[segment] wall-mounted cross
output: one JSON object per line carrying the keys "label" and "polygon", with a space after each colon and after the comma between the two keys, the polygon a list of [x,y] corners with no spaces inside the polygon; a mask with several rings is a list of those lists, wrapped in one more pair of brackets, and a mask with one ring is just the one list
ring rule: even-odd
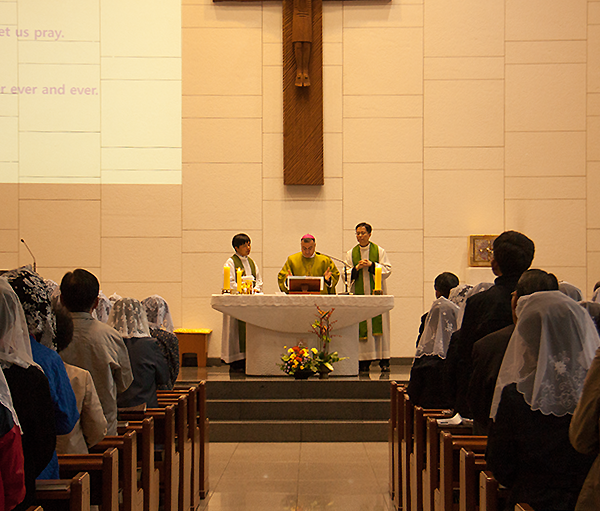
{"label": "wall-mounted cross", "polygon": [[[323,107],[322,56],[322,0],[283,0],[283,103],[284,185],[323,185]],[[218,2],[225,0],[212,0]]]}

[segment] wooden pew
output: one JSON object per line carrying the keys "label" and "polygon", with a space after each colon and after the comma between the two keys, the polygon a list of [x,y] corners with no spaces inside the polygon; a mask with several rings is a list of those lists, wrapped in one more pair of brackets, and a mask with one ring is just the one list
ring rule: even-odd
{"label": "wooden pew", "polygon": [[484,453],[475,453],[471,450],[467,450],[462,448],[460,452],[459,487],[459,511],[472,511],[478,509],[479,491],[479,473],[487,468]]}
{"label": "wooden pew", "polygon": [[128,431],[135,431],[137,435],[139,448],[137,454],[137,467],[141,469],[141,477],[140,482],[143,493],[143,511],[158,511],[159,506],[160,480],[159,470],[155,468],[154,450],[154,420],[151,416],[140,421],[134,421],[126,422],[124,426],[119,426],[119,433],[125,434]]}
{"label": "wooden pew", "polygon": [[179,476],[180,456],[176,449],[175,405],[171,404],[163,408],[152,408],[148,409],[144,412],[132,412],[120,413],[121,420],[135,421],[141,417],[152,417],[154,420],[154,444],[155,450],[161,447],[162,458],[159,462],[155,460],[155,465],[159,468],[161,488],[163,491],[163,501],[164,511],[177,511],[179,507],[178,489],[179,491]]}
{"label": "wooden pew", "polygon": [[[60,510],[79,511],[90,511],[90,475],[86,472],[79,472],[75,476],[68,480],[36,480],[36,502],[45,507],[46,511]],[[39,507],[30,507],[27,511],[43,509]]]}
{"label": "wooden pew", "polygon": [[403,431],[400,443],[401,456],[399,460],[400,461],[401,483],[400,489],[402,498],[401,503],[401,509],[405,511],[411,510],[410,463],[410,458],[413,447],[413,437],[414,415],[413,417],[414,408],[407,392],[403,392],[403,412],[404,422],[399,424]]}
{"label": "wooden pew", "polygon": [[480,472],[479,477],[479,506],[480,511],[498,511],[504,509],[508,491],[505,487],[501,486],[490,471],[485,470]]}
{"label": "wooden pew", "polygon": [[[159,398],[159,406],[173,404],[176,408],[176,449],[179,455],[179,472],[178,507],[179,511],[189,511],[191,506],[192,498],[191,490],[193,473],[192,474],[193,454],[193,432],[191,436],[189,431],[195,427],[195,417],[192,421],[192,425],[189,424],[190,418],[188,411],[188,404],[190,395],[188,392],[169,396],[161,394]],[[191,398],[195,398],[194,394]]]}
{"label": "wooden pew", "polygon": [[40,506],[29,506],[26,511],[44,511],[42,507]]}
{"label": "wooden pew", "polygon": [[442,431],[440,437],[440,470],[439,487],[434,492],[435,511],[451,511],[459,507],[453,505],[454,495],[454,491],[458,489],[459,457],[460,449],[464,447],[472,450],[476,452],[485,452],[485,448],[487,444],[487,436],[456,436],[451,433],[446,431]]}
{"label": "wooden pew", "polygon": [[138,489],[137,476],[137,469],[138,455],[136,431],[130,430],[121,436],[108,436],[103,440],[90,449],[90,452],[103,452],[107,449],[112,448],[118,449],[119,453],[119,486],[122,492],[122,511],[143,511],[144,503],[144,492],[142,488]]}
{"label": "wooden pew", "polygon": [[456,435],[464,435],[471,434],[472,430],[472,426],[466,425],[445,426],[439,427],[436,417],[426,417],[426,459],[425,466],[423,470],[423,507],[424,511],[434,511],[435,505],[435,490],[439,488],[440,444],[440,433],[444,430]]}
{"label": "wooden pew", "polygon": [[413,448],[410,457],[410,483],[411,505],[412,511],[423,511],[424,501],[424,493],[423,495],[424,481],[423,476],[426,463],[426,419],[430,418],[434,419],[447,417],[446,411],[435,409],[424,409],[416,405],[413,409],[413,426],[412,430],[413,440]]}
{"label": "wooden pew", "polygon": [[534,509],[528,504],[519,504],[519,503],[515,505],[515,511],[534,511]]}
{"label": "wooden pew", "polygon": [[88,472],[90,475],[90,503],[93,505],[102,505],[102,511],[119,511],[118,455],[118,450],[112,447],[101,454],[59,454],[58,459],[61,478],[70,478],[80,472]]}
{"label": "wooden pew", "polygon": [[200,503],[200,499],[204,499],[207,496],[209,487],[208,480],[208,428],[209,422],[206,416],[206,389],[205,382],[201,381],[197,385],[190,387],[179,387],[169,391],[158,391],[159,400],[171,397],[177,396],[182,393],[188,394],[188,431],[192,445],[192,452],[191,503],[192,509],[196,509]]}
{"label": "wooden pew", "polygon": [[398,440],[397,425],[397,397],[396,399],[398,383],[393,380],[390,384],[390,418],[388,422],[388,440],[389,462],[389,491],[390,497],[393,501],[395,497],[395,474],[396,470],[394,453],[396,449],[395,445]]}

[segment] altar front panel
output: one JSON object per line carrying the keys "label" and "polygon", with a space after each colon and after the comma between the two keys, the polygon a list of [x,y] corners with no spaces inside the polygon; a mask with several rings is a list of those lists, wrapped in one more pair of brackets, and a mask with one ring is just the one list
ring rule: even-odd
{"label": "altar front panel", "polygon": [[358,375],[358,325],[361,321],[366,320],[392,309],[394,305],[394,297],[390,295],[371,296],[357,295],[279,295],[212,295],[211,304],[215,309],[246,322],[247,326],[246,349],[246,375],[279,375],[283,374],[277,365],[284,350],[284,346],[290,347],[302,342],[305,346],[319,348],[319,341],[316,335],[312,332],[311,325],[318,317],[317,305],[323,310],[335,309],[331,317],[334,337],[330,343],[329,352],[337,351],[341,357],[349,358],[334,364],[334,375]]}

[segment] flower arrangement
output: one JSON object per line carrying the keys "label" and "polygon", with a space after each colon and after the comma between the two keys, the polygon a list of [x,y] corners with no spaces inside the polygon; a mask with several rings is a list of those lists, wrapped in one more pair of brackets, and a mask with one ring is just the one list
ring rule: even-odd
{"label": "flower arrangement", "polygon": [[339,356],[337,352],[329,353],[329,343],[331,342],[333,325],[336,321],[331,321],[331,315],[335,309],[327,310],[324,311],[317,306],[318,313],[317,318],[312,325],[312,332],[319,338],[320,344],[320,351],[313,349],[313,358],[317,372],[328,372],[333,371],[333,363],[343,360]]}
{"label": "flower arrangement", "polygon": [[333,364],[346,358],[340,358],[337,352],[329,353],[329,346],[332,336],[332,324],[336,322],[331,320],[331,315],[335,309],[323,311],[317,306],[318,313],[317,318],[312,324],[312,331],[319,339],[319,346],[320,350],[314,347],[309,349],[300,342],[298,345],[288,348],[284,345],[285,352],[281,357],[282,363],[278,365],[284,373],[296,376],[298,372],[308,374],[319,372],[323,375],[333,371]]}
{"label": "flower arrangement", "polygon": [[313,358],[314,352],[300,343],[298,345],[288,348],[285,345],[284,348],[288,350],[281,356],[282,363],[278,365],[284,373],[292,375],[300,371],[315,372]]}

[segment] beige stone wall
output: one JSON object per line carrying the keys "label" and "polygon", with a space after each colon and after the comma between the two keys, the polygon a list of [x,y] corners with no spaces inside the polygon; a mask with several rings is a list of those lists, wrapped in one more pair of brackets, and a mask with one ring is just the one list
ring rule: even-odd
{"label": "beige stone wall", "polygon": [[[369,221],[374,227],[373,240],[387,249],[395,269],[387,285],[397,300],[392,316],[392,356],[412,356],[419,317],[433,299],[432,281],[440,271],[451,271],[470,284],[494,278],[488,269],[468,268],[468,236],[518,228],[537,242],[535,264],[582,288],[589,298],[600,271],[600,2],[589,0],[393,0],[389,2],[324,2],[325,187],[284,187],[282,177],[281,5],[277,2],[213,3],[208,0],[146,2],[142,13],[133,2],[101,1],[83,3],[80,19],[96,21],[63,26],[75,36],[61,58],[85,68],[88,83],[98,80],[102,94],[77,108],[55,103],[34,104],[31,98],[0,95],[0,241],[0,267],[10,267],[30,261],[18,238],[25,237],[36,253],[41,272],[58,280],[66,268],[84,266],[99,274],[104,291],[141,298],[156,291],[170,301],[177,326],[213,328],[208,356],[219,356],[221,316],[210,308],[210,295],[220,290],[222,264],[231,252],[231,236],[246,231],[253,239],[253,256],[262,269],[266,292],[276,292],[276,275],[287,255],[298,250],[299,237],[307,231],[316,235],[320,251],[339,257],[356,242],[352,231],[358,221]],[[31,53],[57,60],[29,41],[19,43],[0,37],[0,85],[48,71],[43,62],[31,63]],[[0,1],[0,17],[17,25],[29,2]],[[43,25],[44,18],[24,21]],[[57,14],[59,2],[49,2]]]}

